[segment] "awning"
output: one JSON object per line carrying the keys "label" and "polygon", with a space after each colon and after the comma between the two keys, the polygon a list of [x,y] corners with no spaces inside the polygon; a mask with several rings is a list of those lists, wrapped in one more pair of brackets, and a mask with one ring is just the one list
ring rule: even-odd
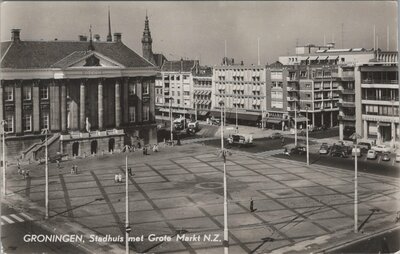
{"label": "awning", "polygon": [[335,60],[339,58],[339,56],[328,56],[328,60]]}
{"label": "awning", "polygon": [[202,116],[206,116],[209,112],[210,111],[199,111],[198,114]]}
{"label": "awning", "polygon": [[380,122],[376,124],[379,126],[388,127],[392,126],[391,125],[391,123],[384,122]]}
{"label": "awning", "polygon": [[282,122],[283,119],[281,118],[267,118],[266,121],[268,123],[278,124]]}
{"label": "awning", "polygon": [[[306,122],[307,120],[307,118],[306,117],[300,116],[301,117],[297,117],[296,120],[298,122]],[[292,117],[293,122],[294,121],[294,117]]]}
{"label": "awning", "polygon": [[160,108],[159,111],[162,112],[169,112],[169,109],[165,108]]}
{"label": "awning", "polygon": [[[239,120],[252,121],[258,121],[260,118],[261,120],[261,115],[255,115],[247,113],[237,113],[237,116]],[[236,112],[225,112],[225,114],[226,118],[231,119],[235,119],[236,117]],[[221,114],[221,112],[219,111],[210,111],[210,115],[217,118],[220,118]]]}

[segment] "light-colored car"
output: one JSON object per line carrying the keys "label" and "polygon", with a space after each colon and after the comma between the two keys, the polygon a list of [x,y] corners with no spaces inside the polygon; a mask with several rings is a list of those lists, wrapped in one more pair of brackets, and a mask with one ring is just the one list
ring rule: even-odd
{"label": "light-colored car", "polygon": [[368,149],[367,155],[367,159],[376,159],[377,157],[377,152],[374,150],[370,149],[369,151]]}
{"label": "light-colored car", "polygon": [[388,147],[384,145],[375,145],[377,146],[372,146],[371,149],[377,152],[382,152],[382,153],[386,152],[390,152],[390,147]]}
{"label": "light-colored car", "polygon": [[382,157],[382,161],[390,161],[390,158],[389,153],[385,153],[387,152],[383,153]]}
{"label": "light-colored car", "polygon": [[228,143],[234,145],[232,144],[245,145],[249,145],[253,143],[253,139],[252,135],[244,134],[233,134],[227,139]]}
{"label": "light-colored car", "polygon": [[319,154],[328,154],[329,152],[329,145],[326,143],[322,143],[320,148],[319,150]]}
{"label": "light-colored car", "polygon": [[357,151],[356,152],[356,148],[352,148],[352,157],[355,157],[357,153],[357,157],[361,157],[362,153],[361,155],[361,148],[359,147],[357,147]]}
{"label": "light-colored car", "polygon": [[400,162],[400,152],[396,154],[395,160],[396,162]]}

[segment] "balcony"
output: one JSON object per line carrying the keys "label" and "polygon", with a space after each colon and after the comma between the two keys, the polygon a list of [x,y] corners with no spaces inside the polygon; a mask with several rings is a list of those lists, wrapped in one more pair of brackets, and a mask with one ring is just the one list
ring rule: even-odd
{"label": "balcony", "polygon": [[354,108],[355,106],[355,102],[352,102],[340,100],[337,104],[339,107],[349,107]]}
{"label": "balcony", "polygon": [[340,90],[342,94],[345,94],[354,95],[355,93],[354,89],[342,89]]}
{"label": "balcony", "polygon": [[344,115],[340,117],[342,118],[341,119],[345,121],[355,121],[355,116],[353,115]]}
{"label": "balcony", "polygon": [[367,84],[398,84],[398,80],[381,79],[365,79],[360,83]]}
{"label": "balcony", "polygon": [[399,101],[399,97],[397,96],[398,97],[382,96],[378,97],[374,96],[362,96],[362,100],[371,100],[382,101],[393,102],[391,101],[395,102]]}

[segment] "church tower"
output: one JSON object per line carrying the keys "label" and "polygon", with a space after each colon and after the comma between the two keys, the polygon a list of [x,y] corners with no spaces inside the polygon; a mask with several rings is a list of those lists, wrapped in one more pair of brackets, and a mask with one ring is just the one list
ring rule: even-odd
{"label": "church tower", "polygon": [[153,64],[155,64],[154,57],[152,50],[152,42],[151,33],[149,27],[149,22],[147,14],[147,12],[146,11],[145,26],[142,39],[142,51],[143,57]]}

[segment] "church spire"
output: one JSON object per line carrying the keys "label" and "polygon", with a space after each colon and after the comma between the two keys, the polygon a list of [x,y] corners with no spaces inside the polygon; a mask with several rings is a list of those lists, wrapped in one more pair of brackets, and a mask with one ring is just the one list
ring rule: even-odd
{"label": "church spire", "polygon": [[147,13],[147,9],[146,11],[145,26],[144,28],[142,40],[142,49],[143,57],[149,61],[153,63],[155,62],[154,60],[154,56],[152,50],[152,41],[151,34],[149,26],[149,21]]}
{"label": "church spire", "polygon": [[111,26],[110,15],[110,9],[108,6],[108,29],[107,42],[111,42],[112,40]]}
{"label": "church spire", "polygon": [[92,37],[92,29],[91,31],[92,26],[90,25],[89,31],[90,37],[88,49],[89,50],[93,51],[94,49],[94,47]]}

